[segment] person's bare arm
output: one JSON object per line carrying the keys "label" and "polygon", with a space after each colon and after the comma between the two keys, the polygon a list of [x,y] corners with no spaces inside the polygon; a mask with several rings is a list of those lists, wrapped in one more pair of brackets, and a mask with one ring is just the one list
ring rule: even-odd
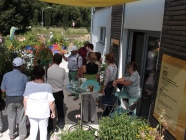
{"label": "person's bare arm", "polygon": [[23,101],[25,113],[26,114],[27,102],[28,98],[26,98],[24,97]]}
{"label": "person's bare arm", "polygon": [[120,78],[114,81],[116,81],[116,82],[120,81],[124,81],[126,79],[123,77],[121,78]]}
{"label": "person's bare arm", "polygon": [[78,72],[76,76],[77,79],[81,77],[81,70],[82,72],[81,68],[83,67],[78,67]]}
{"label": "person's bare arm", "polygon": [[7,92],[5,90],[1,90],[3,92]]}
{"label": "person's bare arm", "polygon": [[68,61],[68,58],[64,56],[66,55],[62,54],[62,58],[66,61]]}
{"label": "person's bare arm", "polygon": [[24,97],[23,104],[24,102],[24,107],[26,110],[27,104],[27,100],[29,99]]}
{"label": "person's bare arm", "polygon": [[49,105],[51,112],[52,110],[51,117],[51,118],[55,118],[55,105],[54,101],[50,102],[49,101]]}
{"label": "person's bare arm", "polygon": [[86,72],[86,66],[84,64],[81,68],[80,73],[80,77],[83,77],[85,72]]}
{"label": "person's bare arm", "polygon": [[125,86],[131,85],[133,83],[127,80],[125,81],[115,81],[116,86],[117,84],[121,84]]}

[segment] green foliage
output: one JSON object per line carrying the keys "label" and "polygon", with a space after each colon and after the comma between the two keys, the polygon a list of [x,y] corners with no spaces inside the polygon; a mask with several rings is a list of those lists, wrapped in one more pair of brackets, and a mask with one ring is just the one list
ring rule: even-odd
{"label": "green foliage", "polygon": [[66,31],[66,34],[71,35],[81,35],[86,34],[89,32],[84,28],[80,28],[76,29],[72,28],[68,28]]}
{"label": "green foliage", "polygon": [[4,74],[7,72],[11,71],[12,69],[12,64],[13,56],[13,52],[12,52],[3,46],[0,46],[0,59],[1,57],[0,62],[0,83],[2,79]]}
{"label": "green foliage", "polygon": [[[90,8],[78,7],[69,6],[63,5],[59,5],[42,2],[34,0],[28,0],[30,1],[24,0],[11,0],[7,1],[3,0],[0,0],[0,15],[1,19],[0,26],[0,33],[6,34],[10,34],[9,33],[11,26],[15,26],[16,28],[23,29],[27,29],[25,28],[31,25],[32,26],[41,26],[41,21],[43,16],[44,27],[52,27],[50,26],[57,27],[63,27],[65,30],[69,28],[67,27],[72,27],[72,22],[75,22],[75,28],[84,27],[88,29],[89,27],[90,29],[91,17],[91,13]],[[43,9],[49,6],[53,7],[49,9]]]}
{"label": "green foliage", "polygon": [[33,13],[34,12],[29,12],[32,11],[32,3],[31,1],[23,0],[12,0],[10,1],[0,0],[0,13],[1,21],[3,21],[4,22],[0,22],[0,28],[1,26],[0,32],[6,34],[8,33],[12,25],[13,26],[14,26],[21,29],[21,28],[25,28],[25,27],[30,25],[30,19]]}
{"label": "green foliage", "polygon": [[61,140],[95,140],[96,136],[95,138],[95,131],[96,131],[95,129],[91,130],[84,130],[80,128],[76,128],[76,129],[70,132],[65,133],[63,132],[59,135],[60,139]]}
{"label": "green foliage", "polygon": [[101,118],[101,119],[99,123],[99,127],[98,138],[100,140],[126,140],[131,140],[138,139],[137,137],[140,130],[150,125],[148,123],[147,121],[142,119],[135,116],[132,116],[132,117],[124,113],[122,114],[114,114],[114,116],[112,117],[105,117]]}
{"label": "green foliage", "polygon": [[[83,46],[84,41],[88,41],[81,38],[76,38],[76,36],[79,37],[79,34],[87,33],[86,29],[85,28],[75,29],[69,29],[70,34],[64,31],[64,28],[49,28],[48,30],[45,28],[32,28],[32,29],[23,34],[21,34],[15,35],[13,41],[10,41],[9,36],[4,36],[5,41],[4,45],[0,46],[0,58],[1,56],[0,65],[0,80],[2,79],[3,75],[7,72],[12,70],[12,62],[15,57],[19,56],[24,58],[26,62],[24,73],[31,79],[31,71],[33,67],[34,63],[34,58],[36,55],[36,51],[40,48],[41,44],[41,43],[38,38],[37,34],[43,34],[45,37],[47,42],[46,46],[48,47],[54,43],[57,43],[62,50],[61,46],[67,46],[68,48],[69,43],[72,42],[80,47]],[[51,62],[52,54],[51,54],[47,51],[43,50],[39,55],[38,53],[38,59],[42,60],[41,61],[41,65],[44,66],[50,62]],[[49,37],[49,32],[53,31],[54,37],[53,42],[48,41]],[[30,46],[33,50],[32,51],[28,51],[26,50],[26,46]],[[19,41],[20,37],[23,41]]]}
{"label": "green foliage", "polygon": [[73,43],[74,44],[79,48],[81,48],[84,44],[84,40],[74,40]]}

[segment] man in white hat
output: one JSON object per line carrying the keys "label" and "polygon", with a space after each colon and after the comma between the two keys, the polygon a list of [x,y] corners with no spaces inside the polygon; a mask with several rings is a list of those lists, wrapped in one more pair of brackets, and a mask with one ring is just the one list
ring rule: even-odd
{"label": "man in white hat", "polygon": [[23,97],[24,92],[26,84],[28,81],[28,77],[24,74],[22,72],[24,63],[25,63],[23,59],[19,57],[18,57],[13,60],[13,71],[6,73],[3,77],[2,83],[1,84],[1,88],[2,92],[6,92],[6,106],[7,110],[8,124],[10,140],[14,140],[17,135],[16,130],[16,117],[18,118],[19,128],[19,138],[20,140],[24,140],[26,138],[27,134],[26,121],[26,117],[24,114]]}
{"label": "man in white hat", "polygon": [[[68,61],[68,66],[69,72],[68,77],[69,75],[69,81],[73,80],[75,81],[79,78],[80,72],[80,68],[82,67],[83,63],[82,57],[78,54],[78,48],[76,46],[72,46],[69,50],[71,53],[72,54],[68,57],[65,57],[63,53],[62,56],[65,61]],[[78,95],[74,95],[76,96],[72,99],[75,101],[79,98]],[[69,94],[68,96],[74,96],[73,94]]]}

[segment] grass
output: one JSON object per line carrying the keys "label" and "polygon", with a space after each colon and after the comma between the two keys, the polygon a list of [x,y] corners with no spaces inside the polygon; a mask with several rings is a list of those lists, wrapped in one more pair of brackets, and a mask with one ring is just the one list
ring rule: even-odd
{"label": "grass", "polygon": [[53,32],[55,34],[64,34],[66,36],[77,36],[87,34],[89,34],[88,30],[85,28],[69,28],[66,30],[65,31],[63,27],[54,28],[56,27],[47,28],[43,27],[44,28],[40,27],[33,27],[31,31],[32,32],[35,34],[50,34],[48,33]]}

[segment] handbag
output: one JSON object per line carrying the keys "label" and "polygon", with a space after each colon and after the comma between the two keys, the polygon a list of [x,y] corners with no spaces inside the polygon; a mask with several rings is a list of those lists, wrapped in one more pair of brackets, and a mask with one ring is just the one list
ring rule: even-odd
{"label": "handbag", "polygon": [[111,82],[108,82],[106,86],[104,91],[106,96],[108,95],[108,96],[112,95],[112,94],[114,90],[113,84],[112,86],[113,81],[109,81]]}
{"label": "handbag", "polygon": [[5,110],[5,106],[6,106],[5,100],[0,97],[0,110]]}

